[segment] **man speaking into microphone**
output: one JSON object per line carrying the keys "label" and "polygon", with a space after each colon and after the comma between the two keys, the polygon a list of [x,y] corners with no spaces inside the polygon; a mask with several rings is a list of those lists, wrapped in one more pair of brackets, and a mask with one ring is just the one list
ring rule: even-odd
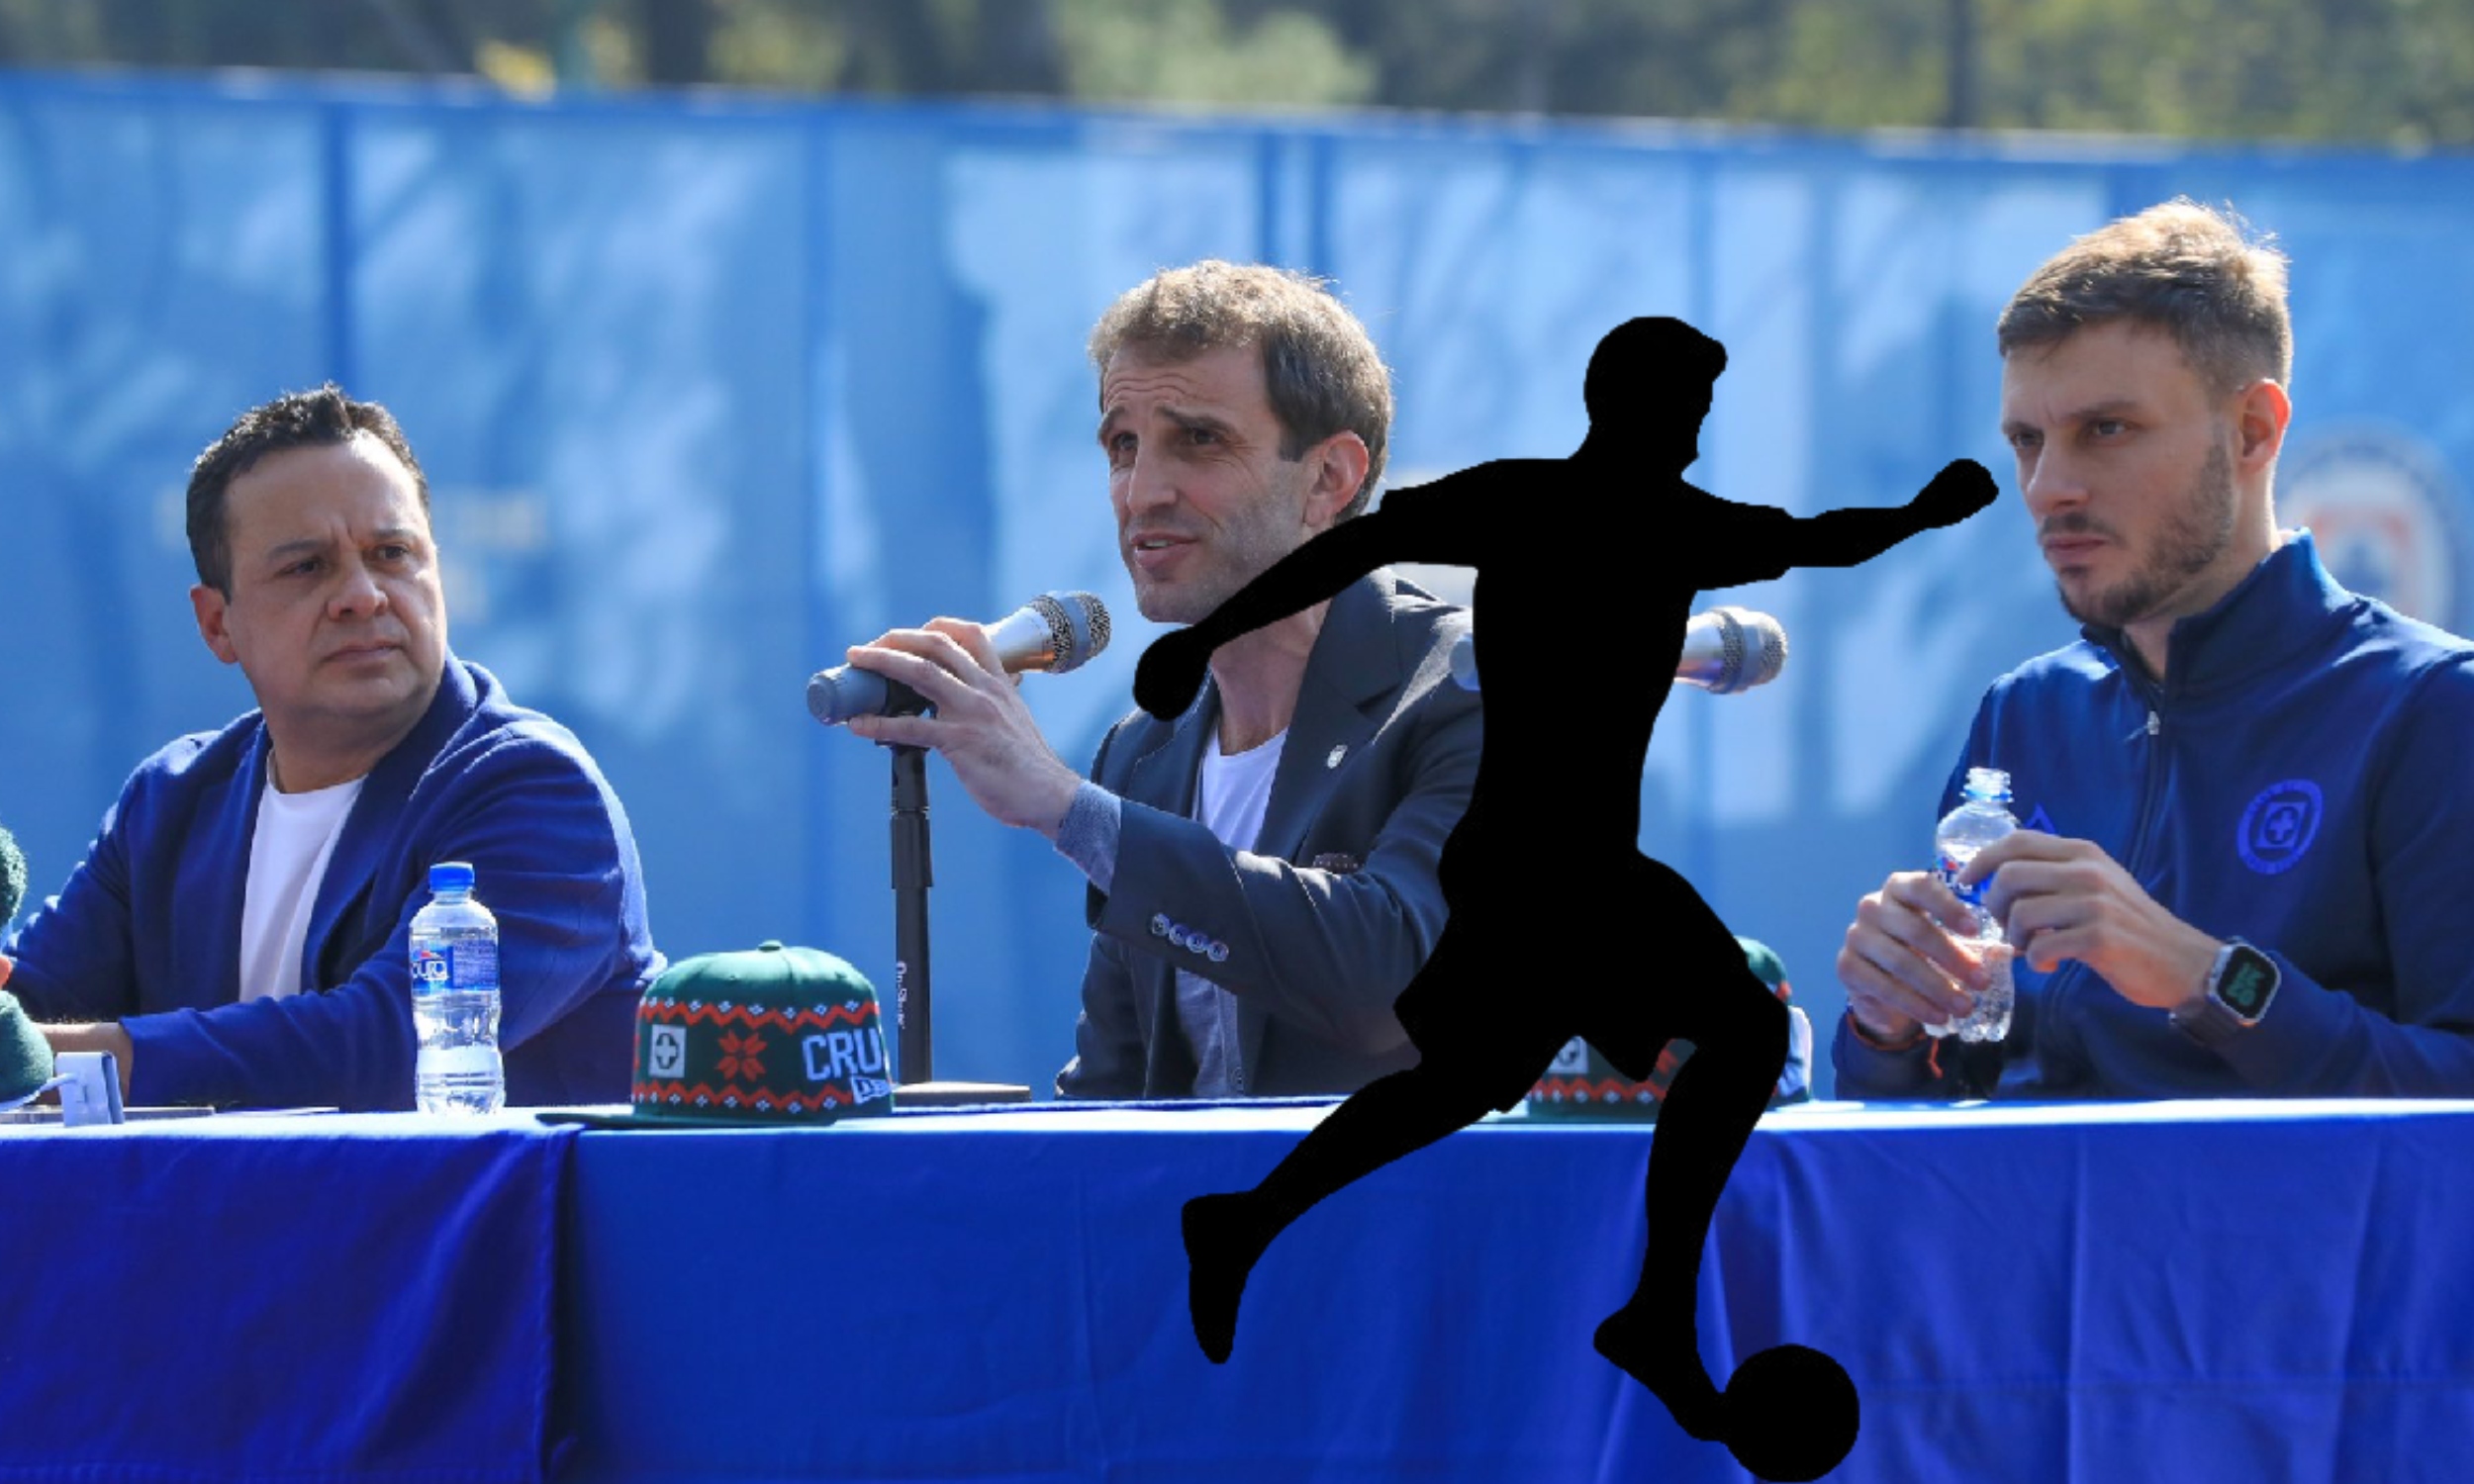
{"label": "man speaking into microphone", "polygon": [[[851,730],[879,741],[934,748],[992,817],[1044,834],[1090,878],[1091,946],[1073,1059],[1056,1079],[1060,1096],[1100,1099],[1344,1094],[1417,1060],[1390,1007],[1432,949],[1446,918],[1436,862],[1471,793],[1480,745],[1478,696],[1452,681],[1450,654],[1467,614],[1381,568],[1322,603],[1217,649],[1195,701],[1172,722],[1134,711],[1109,731],[1086,782],[1048,747],[983,627],[944,617],[849,650],[850,663],[916,690],[933,715],[855,717]],[[1383,467],[1392,404],[1387,371],[1361,323],[1315,281],[1282,270],[1209,261],[1160,273],[1119,298],[1090,337],[1118,544],[1143,614],[1157,623],[1191,624],[1314,536],[1363,512]]]}

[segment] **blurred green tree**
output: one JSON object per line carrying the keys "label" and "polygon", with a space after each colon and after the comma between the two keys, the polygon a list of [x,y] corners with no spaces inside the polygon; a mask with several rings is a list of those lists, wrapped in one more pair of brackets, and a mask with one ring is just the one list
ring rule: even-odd
{"label": "blurred green tree", "polygon": [[1333,106],[1710,119],[1836,131],[1948,125],[2428,146],[2474,145],[2474,4],[2466,0],[0,0],[0,64],[321,68],[481,73],[520,91],[561,85],[745,86],[799,93],[1049,96],[1122,104]]}

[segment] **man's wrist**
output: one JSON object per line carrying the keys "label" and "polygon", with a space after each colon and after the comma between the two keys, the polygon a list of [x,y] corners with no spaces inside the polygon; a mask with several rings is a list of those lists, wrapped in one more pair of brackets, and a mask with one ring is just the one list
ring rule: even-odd
{"label": "man's wrist", "polygon": [[1926,1034],[1922,1024],[1912,1024],[1903,1039],[1878,1033],[1868,1026],[1851,1004],[1846,1012],[1850,1032],[1858,1043],[1877,1052],[1896,1054],[1912,1050],[1925,1039]]}
{"label": "man's wrist", "polygon": [[1060,765],[1051,779],[1048,798],[1027,824],[1054,845],[1083,782],[1080,776]]}
{"label": "man's wrist", "polygon": [[2282,975],[2275,962],[2255,946],[2236,937],[2222,944],[2193,993],[2168,1011],[2169,1022],[2201,1046],[2223,1048],[2258,1025],[2276,994]]}
{"label": "man's wrist", "polygon": [[2227,943],[2202,932],[2188,929],[2158,961],[2153,972],[2133,981],[2127,970],[2125,982],[2136,982],[2141,991],[2135,993],[2117,987],[2117,991],[2133,1003],[2172,1012],[2194,1007],[2207,993],[2217,963]]}
{"label": "man's wrist", "polygon": [[129,1095],[134,1068],[134,1043],[125,1027],[118,1022],[101,1022],[92,1024],[43,1025],[38,1028],[49,1043],[54,1054],[108,1052],[114,1056],[124,1099]]}
{"label": "man's wrist", "polygon": [[2203,934],[2195,944],[2185,949],[2176,965],[2174,975],[2183,993],[2164,1007],[2169,1011],[2182,1012],[2195,1011],[2208,994],[2231,943]]}
{"label": "man's wrist", "polygon": [[1121,805],[1117,797],[1090,782],[1079,782],[1070,806],[1055,838],[1055,848],[1082,870],[1094,886],[1104,893],[1110,889],[1121,831]]}

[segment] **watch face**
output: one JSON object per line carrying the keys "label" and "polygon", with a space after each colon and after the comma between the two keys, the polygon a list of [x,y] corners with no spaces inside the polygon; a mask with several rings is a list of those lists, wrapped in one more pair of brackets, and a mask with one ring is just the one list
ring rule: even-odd
{"label": "watch face", "polygon": [[2215,986],[2216,995],[2227,1006],[2244,1019],[2255,1019],[2263,1010],[2276,986],[2278,976],[2274,964],[2261,952],[2246,945],[2236,945]]}

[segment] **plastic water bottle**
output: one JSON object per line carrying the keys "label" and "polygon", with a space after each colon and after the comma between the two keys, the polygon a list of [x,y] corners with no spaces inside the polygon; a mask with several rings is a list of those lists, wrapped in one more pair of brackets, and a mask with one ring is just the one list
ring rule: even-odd
{"label": "plastic water bottle", "polygon": [[417,1104],[423,1113],[490,1113],[498,1110],[504,1098],[503,1064],[496,1040],[501,1008],[498,961],[498,927],[495,917],[471,895],[475,872],[468,863],[448,862],[431,865],[428,879],[433,898],[415,915],[410,932],[413,1012],[418,1045],[415,1076]]}
{"label": "plastic water bottle", "polygon": [[1940,879],[1970,908],[1975,924],[1974,932],[1961,938],[1962,946],[1989,970],[1990,981],[1977,995],[1973,1010],[1958,1020],[1925,1024],[1926,1031],[1935,1037],[1957,1036],[1963,1041],[2002,1040],[2010,1028],[2014,1009],[2013,955],[1999,923],[1982,905],[1983,881],[1962,888],[1956,877],[1982,849],[2019,827],[2007,806],[2012,798],[2007,772],[1995,768],[1970,768],[1964,787],[1962,802],[1940,821],[1936,837]]}

